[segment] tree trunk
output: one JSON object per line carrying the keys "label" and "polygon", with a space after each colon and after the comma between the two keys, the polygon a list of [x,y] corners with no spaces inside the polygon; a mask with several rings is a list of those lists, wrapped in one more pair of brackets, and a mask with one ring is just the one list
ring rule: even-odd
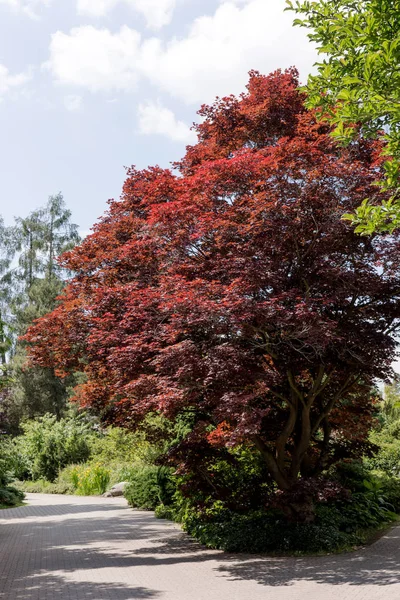
{"label": "tree trunk", "polygon": [[49,254],[48,275],[49,281],[51,281],[53,276],[54,262],[53,251],[54,253],[54,219],[53,210],[51,210],[51,217],[49,237]]}
{"label": "tree trunk", "polygon": [[33,235],[31,231],[29,233],[29,250],[28,279],[28,289],[32,288],[33,280]]}
{"label": "tree trunk", "polygon": [[6,347],[6,341],[4,329],[4,323],[2,319],[2,315],[0,311],[0,363],[3,368],[3,375],[4,373],[7,362]]}
{"label": "tree trunk", "polygon": [[[282,507],[283,512],[289,521],[299,523],[310,523],[314,522],[315,518],[315,507],[313,499],[310,495],[304,494],[295,499],[297,500],[290,501]],[[287,494],[290,495],[290,489]]]}

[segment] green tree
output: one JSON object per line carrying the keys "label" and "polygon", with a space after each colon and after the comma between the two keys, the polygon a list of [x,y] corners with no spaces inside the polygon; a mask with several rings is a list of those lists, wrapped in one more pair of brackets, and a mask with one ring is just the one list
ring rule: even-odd
{"label": "green tree", "polygon": [[366,137],[381,138],[384,143],[383,152],[386,157],[386,181],[381,184],[393,190],[393,198],[379,206],[372,206],[366,199],[354,215],[346,215],[357,227],[358,232],[369,234],[376,230],[391,231],[400,226],[400,0],[339,0],[293,1],[287,0],[288,10],[295,10],[300,16],[294,23],[312,30],[309,37],[317,46],[319,52],[324,55],[323,61],[317,63],[317,74],[309,77],[307,88],[309,106],[321,108],[321,114],[334,125],[333,135],[344,143],[350,144],[356,132],[354,123],[362,123],[362,132]]}
{"label": "green tree", "polygon": [[43,245],[44,231],[44,225],[41,219],[41,210],[34,210],[27,218],[15,218],[14,235],[16,250],[18,257],[18,268],[14,270],[15,279],[19,281],[22,286],[22,293],[30,288],[43,269],[43,260],[41,254]]}
{"label": "green tree", "polygon": [[1,376],[6,376],[7,354],[10,348],[11,342],[9,317],[10,317],[9,305],[12,293],[11,276],[11,262],[14,254],[14,250],[10,228],[6,227],[0,215],[0,356]]}
{"label": "green tree", "polygon": [[56,259],[64,252],[73,248],[80,240],[77,224],[71,223],[72,212],[66,208],[62,193],[49,197],[47,205],[32,212],[28,217],[16,219],[16,225],[14,229],[14,235],[19,256],[19,263],[18,276],[23,285],[24,290],[29,290],[37,278],[45,278],[50,280],[61,276],[61,270],[58,266]]}
{"label": "green tree", "polygon": [[[53,369],[34,366],[28,366],[24,340],[18,340],[10,364],[10,369],[12,376],[11,397],[8,414],[11,430],[17,430],[21,418],[34,418],[45,413],[55,414],[57,418],[61,418],[69,397],[68,386],[73,384],[73,378],[64,381],[56,376]],[[56,298],[62,290],[64,283],[54,274],[52,279],[36,279],[26,294],[27,298],[25,304],[15,306],[15,329],[19,335],[23,335],[33,321],[51,311],[56,305]]]}
{"label": "green tree", "polygon": [[[11,338],[9,332],[9,299],[11,290],[10,283],[10,267],[12,256],[10,241],[9,229],[4,224],[2,217],[0,215],[0,436],[6,421],[6,417],[9,395],[9,388],[10,382],[7,367],[7,363],[8,355],[11,344]],[[2,480],[2,468],[1,457],[3,452],[0,448],[0,488]]]}
{"label": "green tree", "polygon": [[[1,243],[2,230],[0,227],[0,251],[4,246],[5,259],[0,264],[0,275],[4,271],[4,285],[0,290],[0,312],[2,307],[2,298],[4,307],[0,315],[0,362],[9,359],[8,373],[12,379],[4,396],[3,407],[7,415],[7,430],[14,432],[18,431],[21,418],[33,418],[49,412],[61,418],[69,397],[68,387],[73,381],[61,381],[55,374],[53,369],[27,366],[26,361],[25,343],[17,337],[23,336],[31,323],[55,308],[58,296],[64,287],[64,282],[56,258],[65,251],[71,249],[79,240],[78,227],[71,222],[71,211],[67,209],[62,194],[50,197],[45,207],[33,211],[25,218],[16,218],[14,228],[4,228],[4,244]],[[2,326],[1,314],[8,314],[8,322]]]}
{"label": "green tree", "polygon": [[70,210],[66,208],[62,193],[60,193],[54,196],[50,196],[46,207],[43,212],[44,235],[43,240],[43,247],[45,263],[45,274],[47,279],[51,280],[57,276],[61,277],[61,271],[55,259],[66,251],[72,249],[76,244],[80,242],[80,238],[77,225],[70,222],[72,214]]}

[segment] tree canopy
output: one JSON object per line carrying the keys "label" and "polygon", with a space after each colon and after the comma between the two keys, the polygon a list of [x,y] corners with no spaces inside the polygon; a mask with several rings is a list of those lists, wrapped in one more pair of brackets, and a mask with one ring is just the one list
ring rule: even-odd
{"label": "tree canopy", "polygon": [[358,455],[368,447],[367,434],[373,418],[374,402],[370,390],[375,378],[389,378],[396,349],[395,335],[400,316],[399,236],[360,237],[341,215],[354,210],[366,196],[378,204],[388,196],[373,184],[382,166],[379,145],[359,135],[344,149],[330,136],[330,129],[305,108],[305,95],[299,91],[298,73],[294,69],[265,76],[251,71],[247,92],[239,97],[229,96],[201,109],[197,145],[190,146],[175,172],[157,167],[129,170],[121,201],[111,201],[108,211],[81,245],[62,256],[63,265],[76,273],[53,312],[41,318],[26,334],[34,364],[56,368],[60,375],[83,369],[88,379],[76,392],[82,404],[103,411],[108,419],[131,428],[148,412],[159,411],[171,418],[190,410],[196,424],[184,443],[183,463],[200,448],[245,445],[260,453],[280,490],[290,491],[302,477],[315,477],[336,459]]}
{"label": "tree canopy", "polygon": [[400,200],[399,196],[400,158],[400,0],[342,0],[286,1],[290,9],[300,14],[294,23],[312,30],[308,37],[315,42],[324,59],[317,64],[317,74],[309,77],[307,88],[309,96],[308,106],[321,108],[322,113],[335,127],[333,134],[339,140],[349,143],[357,133],[353,123],[361,123],[363,135],[374,138],[381,138],[385,143],[383,151],[387,159],[385,166],[386,186],[393,189],[393,196],[379,207],[366,201],[358,209],[353,219],[359,232],[370,233],[376,229],[389,231],[400,226]]}

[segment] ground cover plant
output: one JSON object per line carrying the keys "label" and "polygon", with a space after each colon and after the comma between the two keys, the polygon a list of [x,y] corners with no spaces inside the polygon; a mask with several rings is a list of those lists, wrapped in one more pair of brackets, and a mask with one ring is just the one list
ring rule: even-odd
{"label": "ground cover plant", "polygon": [[[400,312],[399,234],[359,237],[341,215],[354,210],[366,196],[377,205],[387,196],[375,183],[382,172],[381,144],[356,134],[346,149],[337,145],[327,125],[320,123],[315,112],[306,109],[295,69],[264,76],[252,71],[247,93],[218,100],[211,106],[202,106],[197,145],[188,148],[175,173],[157,167],[142,170],[130,169],[120,202],[111,202],[109,210],[82,244],[62,257],[63,265],[76,274],[61,296],[58,307],[31,327],[26,337],[33,364],[54,369],[59,377],[83,370],[86,381],[76,389],[76,400],[102,415],[103,420],[136,431],[147,415],[156,412],[173,422],[191,425],[164,449],[163,464],[174,469],[181,498],[176,500],[182,522],[200,538],[199,530],[217,513],[224,523],[247,518],[261,510],[266,521],[278,510],[280,524],[309,527],[309,538],[323,521],[320,506],[357,501],[346,497],[346,485],[329,473],[340,462],[372,456],[375,448],[369,436],[375,424],[378,403],[373,381],[391,377]],[[391,509],[371,500],[367,513],[376,515],[373,527],[393,518]],[[360,505],[375,493],[365,487]],[[201,520],[200,529],[191,525],[193,518]],[[147,471],[141,479],[155,482]]]}

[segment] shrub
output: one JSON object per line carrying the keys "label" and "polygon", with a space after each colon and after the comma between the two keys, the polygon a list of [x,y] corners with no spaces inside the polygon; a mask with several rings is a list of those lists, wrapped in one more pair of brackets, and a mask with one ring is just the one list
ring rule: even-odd
{"label": "shrub", "polygon": [[345,488],[350,490],[353,492],[360,492],[365,491],[364,481],[370,478],[371,470],[362,460],[352,460],[350,461],[344,461],[336,465],[328,474],[328,475],[341,483]]}
{"label": "shrub", "polygon": [[89,462],[78,465],[70,465],[61,470],[58,477],[57,482],[63,483],[71,487],[74,492],[85,495],[95,495],[104,493],[108,488],[117,483],[130,480],[136,468],[129,464],[112,463],[104,464],[98,461],[94,462]]}
{"label": "shrub", "polygon": [[[289,523],[273,514],[256,512],[243,515],[233,513],[228,520],[205,522],[193,515],[184,523],[184,527],[188,533],[207,546],[231,552],[248,552],[252,553],[269,552],[331,552],[348,545],[350,536],[332,525],[320,524],[297,524]],[[352,535],[351,542],[356,543],[359,539]]]}
{"label": "shrub", "polygon": [[367,463],[371,469],[375,469],[383,471],[389,475],[400,476],[400,441],[394,439],[391,441],[381,441],[379,450],[375,457],[367,460]]}
{"label": "shrub", "polygon": [[71,481],[77,494],[89,496],[92,495],[100,495],[106,492],[107,489],[110,482],[110,471],[100,464],[89,464],[76,466],[70,472]]}
{"label": "shrub", "polygon": [[[390,508],[375,491],[364,491],[364,493],[355,493],[346,501],[318,505],[316,509],[316,518],[313,523],[301,524],[287,521],[281,513],[275,510],[250,512],[241,514],[227,511],[220,503],[207,511],[188,509],[180,512],[184,529],[191,535],[206,546],[232,552],[249,552],[253,553],[268,552],[301,553],[335,552],[364,542],[371,532],[396,519],[396,515],[391,512]],[[164,513],[160,508],[161,517]]]}
{"label": "shrub", "polygon": [[384,470],[371,470],[371,463],[375,459],[367,459],[363,462],[359,461],[344,462],[335,467],[333,475],[339,480],[342,485],[353,492],[362,493],[375,490],[375,494],[379,502],[383,502],[390,506],[394,512],[400,513],[400,478],[394,476],[388,473]]}
{"label": "shrub", "polygon": [[72,487],[73,491],[77,489],[79,481],[79,475],[80,471],[87,467],[86,463],[81,465],[69,465],[60,471],[57,481],[59,483],[63,483],[67,485]]}
{"label": "shrub", "polygon": [[114,463],[131,465],[137,463],[154,464],[159,456],[165,452],[169,444],[175,441],[188,431],[187,424],[181,420],[174,424],[160,414],[150,413],[144,420],[139,430],[132,432],[122,428],[110,427],[102,431],[100,437],[94,439],[92,443],[92,455],[96,457],[97,461],[105,464]]}
{"label": "shrub", "polygon": [[167,506],[163,504],[159,504],[155,509],[155,517],[159,519],[165,519],[173,521],[179,521],[179,516],[174,506],[173,505]]}
{"label": "shrub", "polygon": [[137,462],[140,456],[145,450],[146,443],[141,438],[140,434],[131,432],[121,428],[114,427],[110,427],[103,430],[100,435],[92,440],[91,447],[91,454],[96,457],[97,462],[106,464],[113,463],[130,463]]}
{"label": "shrub", "polygon": [[13,486],[9,486],[5,487],[0,487],[0,505],[9,506],[14,506],[21,503],[24,498],[24,493],[20,490]]}
{"label": "shrub", "polygon": [[23,500],[24,496],[23,492],[9,485],[13,478],[14,459],[13,452],[13,445],[11,440],[7,439],[0,439],[0,505],[5,506],[13,506],[18,504]]}
{"label": "shrub", "polygon": [[95,435],[91,430],[91,425],[85,421],[83,416],[72,416],[57,421],[55,416],[48,414],[36,420],[28,421],[23,425],[24,435],[17,439],[17,447],[26,458],[32,480],[44,478],[51,482],[55,481],[60,470],[68,464],[86,461],[90,455],[90,445],[89,440]]}
{"label": "shrub", "polygon": [[400,476],[400,418],[387,423],[380,431],[375,431],[371,433],[371,441],[378,447],[378,451],[375,456],[365,460],[366,464],[369,468],[383,471],[389,475]]}
{"label": "shrub", "polygon": [[400,514],[400,478],[396,477],[388,476],[385,472],[379,471],[375,471],[370,474],[375,480],[379,482],[380,486],[380,495],[383,500],[388,507],[396,513]]}
{"label": "shrub", "polygon": [[52,483],[48,481],[43,479],[32,481],[16,481],[15,486],[19,489],[27,493],[34,493],[57,494],[74,494],[75,492],[74,487],[70,484],[65,483],[67,482],[58,482]]}
{"label": "shrub", "polygon": [[134,469],[128,485],[125,490],[124,494],[130,506],[149,510],[153,510],[160,504],[167,506],[171,504],[176,487],[172,475],[171,469],[152,465],[142,465]]}
{"label": "shrub", "polygon": [[0,488],[6,486],[12,479],[12,458],[10,445],[8,440],[0,440]]}

